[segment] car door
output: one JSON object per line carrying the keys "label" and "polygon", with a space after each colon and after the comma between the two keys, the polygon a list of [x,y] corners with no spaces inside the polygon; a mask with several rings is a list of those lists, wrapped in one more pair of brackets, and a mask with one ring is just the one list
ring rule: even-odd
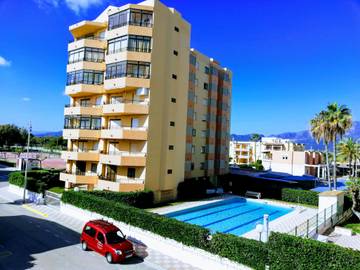
{"label": "car door", "polygon": [[96,247],[95,239],[96,233],[97,232],[94,228],[89,225],[86,225],[84,229],[83,239],[87,244],[90,249],[95,249]]}
{"label": "car door", "polygon": [[103,233],[99,231],[98,232],[96,238],[96,248],[97,252],[98,252],[103,255],[105,255],[105,238]]}

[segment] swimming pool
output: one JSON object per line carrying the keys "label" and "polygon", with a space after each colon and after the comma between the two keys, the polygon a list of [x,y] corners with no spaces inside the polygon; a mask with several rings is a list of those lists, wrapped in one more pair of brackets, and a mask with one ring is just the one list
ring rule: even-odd
{"label": "swimming pool", "polygon": [[184,222],[198,225],[209,229],[210,231],[215,232],[229,233],[240,236],[254,229],[258,223],[263,223],[263,214],[268,214],[270,222],[292,211],[292,208],[282,207],[272,205],[265,203],[254,202],[254,201],[243,198],[231,198],[233,199],[228,199],[217,202],[169,213],[165,215]]}

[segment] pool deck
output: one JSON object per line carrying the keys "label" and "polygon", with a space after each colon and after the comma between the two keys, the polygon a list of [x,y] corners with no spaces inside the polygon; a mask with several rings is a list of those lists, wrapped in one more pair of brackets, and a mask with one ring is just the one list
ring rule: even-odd
{"label": "pool deck", "polygon": [[[315,216],[319,209],[309,207],[299,206],[295,204],[279,201],[275,201],[263,199],[257,199],[245,198],[249,201],[264,203],[271,205],[283,207],[289,207],[293,208],[293,211],[272,221],[270,221],[269,226],[270,231],[286,233],[292,230],[297,226],[305,222],[312,217]],[[176,205],[157,208],[150,210],[152,212],[164,215],[169,213],[186,209],[220,201],[235,198],[243,198],[243,197],[232,195],[224,195],[216,197],[199,201],[194,201],[186,202]],[[259,240],[259,233],[254,230],[252,230],[241,236],[244,237]]]}

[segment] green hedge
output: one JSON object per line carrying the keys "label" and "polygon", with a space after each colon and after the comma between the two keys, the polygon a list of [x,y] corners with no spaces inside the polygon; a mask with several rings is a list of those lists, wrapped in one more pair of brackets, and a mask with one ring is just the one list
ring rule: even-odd
{"label": "green hedge", "polygon": [[101,197],[114,202],[121,202],[126,204],[129,205],[140,208],[149,208],[153,206],[154,202],[154,195],[152,191],[148,191],[128,192],[123,192],[101,191],[94,191],[90,193],[92,194]]}
{"label": "green hedge", "polygon": [[334,244],[324,243],[315,240],[302,238],[278,233],[272,233],[268,243],[270,263],[270,269],[279,270],[289,269],[306,270],[312,269],[331,270],[336,270],[340,269],[345,270],[349,270],[360,269],[360,252],[338,246]]}
{"label": "green hedge", "polygon": [[[33,170],[28,172],[27,187],[28,190],[39,193],[43,193],[47,189],[57,186],[62,186],[65,184],[59,180],[59,170]],[[24,172],[13,172],[9,174],[9,183],[20,187],[24,187]]]}
{"label": "green hedge", "polygon": [[261,270],[265,269],[265,265],[267,264],[268,254],[267,246],[262,242],[232,235],[230,234],[217,233],[213,235],[208,251],[212,253],[225,257],[233,261],[252,267],[252,268]]}
{"label": "green hedge", "polygon": [[295,189],[286,188],[282,189],[282,200],[284,201],[298,203],[311,205],[318,206],[318,202],[319,198],[318,196],[318,192],[307,190],[301,190]]}

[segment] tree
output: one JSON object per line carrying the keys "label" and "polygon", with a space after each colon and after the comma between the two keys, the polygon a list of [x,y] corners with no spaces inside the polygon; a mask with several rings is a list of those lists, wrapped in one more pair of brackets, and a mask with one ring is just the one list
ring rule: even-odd
{"label": "tree", "polygon": [[23,128],[20,128],[14,125],[10,124],[6,124],[4,125],[0,125],[0,146],[4,147],[4,146],[8,147],[16,145],[24,146],[26,143],[27,134],[27,130]]}
{"label": "tree", "polygon": [[350,192],[352,199],[353,204],[352,205],[352,210],[356,216],[360,219],[360,178],[350,178],[346,183],[348,187],[348,191]]}
{"label": "tree", "polygon": [[257,158],[257,156],[256,143],[261,140],[261,136],[262,135],[255,133],[251,135],[250,140],[250,141],[255,142],[254,155],[254,162],[256,162]]}
{"label": "tree", "polygon": [[330,191],[331,189],[330,173],[329,152],[329,142],[331,141],[331,137],[329,125],[327,119],[328,115],[326,111],[322,111],[314,117],[310,122],[311,128],[311,133],[315,140],[319,143],[323,140],[325,147],[326,170],[326,178],[328,182],[329,188]]}
{"label": "tree", "polygon": [[336,147],[338,137],[342,138],[347,131],[351,128],[352,124],[352,119],[351,110],[347,106],[343,105],[339,105],[336,103],[332,103],[327,106],[327,119],[329,127],[329,130],[333,144],[333,148],[334,164],[333,168],[334,188],[336,189],[337,185],[336,172],[337,166],[336,162],[337,158],[337,145]]}
{"label": "tree", "polygon": [[353,167],[353,160],[355,164],[356,167],[356,159],[358,158],[357,154],[358,150],[358,146],[355,141],[351,138],[346,138],[339,143],[338,147],[339,157],[342,162],[348,162],[349,172],[349,176],[354,176],[355,172],[355,167]]}

